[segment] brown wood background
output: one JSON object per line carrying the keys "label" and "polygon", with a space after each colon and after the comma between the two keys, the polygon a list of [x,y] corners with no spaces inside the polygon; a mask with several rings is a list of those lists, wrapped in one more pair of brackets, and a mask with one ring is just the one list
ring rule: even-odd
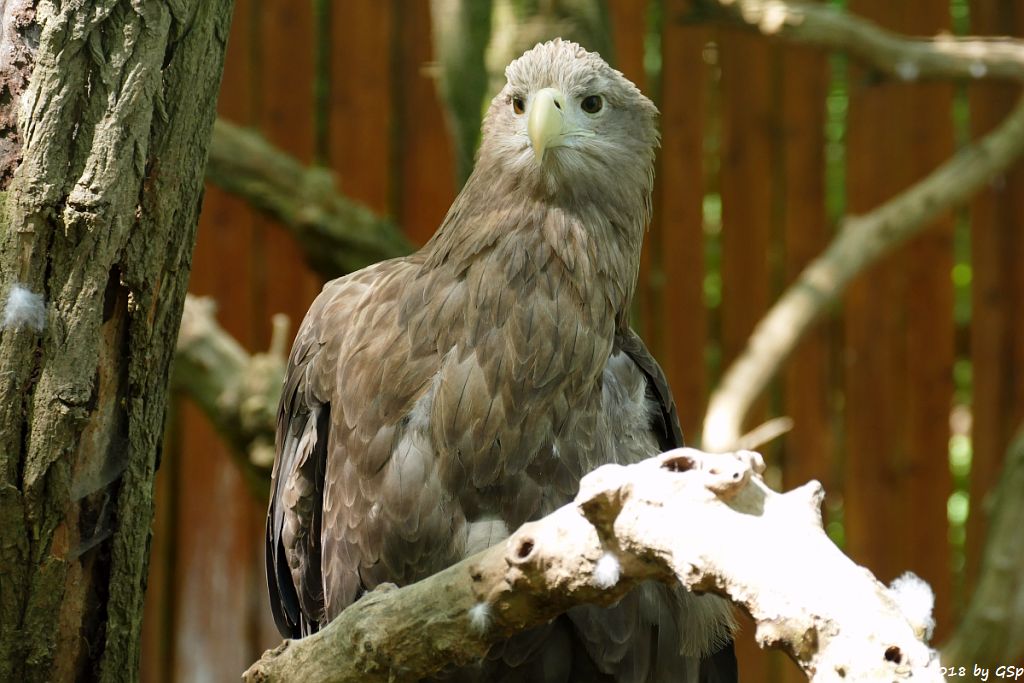
{"label": "brown wood background", "polygon": [[[974,575],[985,524],[981,502],[996,480],[1009,437],[1024,418],[1024,175],[1019,169],[994,183],[959,217],[950,215],[859,278],[842,301],[805,339],[751,419],[785,414],[796,420],[793,432],[766,448],[776,486],[790,487],[815,477],[827,485],[827,519],[841,524],[846,550],[887,582],[909,568],[928,580],[937,592],[938,642],[948,635]],[[696,437],[709,390],[779,292],[824,245],[834,230],[826,203],[826,101],[838,64],[823,53],[776,45],[737,31],[681,23],[687,0],[608,0],[618,67],[657,99],[663,115],[655,220],[647,242],[638,299],[638,324],[665,368],[680,404],[685,433]],[[220,106],[222,117],[260,129],[272,142],[305,162],[330,165],[345,193],[392,217],[420,244],[433,232],[456,193],[451,146],[430,73],[431,41],[427,2],[293,2],[289,0],[238,0]],[[219,439],[196,408],[180,400],[169,426],[168,445],[158,479],[159,494],[144,632],[143,675],[148,682],[235,680],[248,663],[279,640],[266,603],[262,546],[265,502],[252,499]],[[267,348],[272,313],[285,312],[297,323],[320,286],[284,230],[215,188],[208,188],[194,261],[191,291],[218,299],[220,323],[252,351]],[[847,211],[866,211],[920,177],[955,150],[954,85],[894,83],[852,66],[844,70],[848,98],[843,197]],[[964,571],[950,550],[946,505],[954,485],[947,459],[956,362],[972,362],[973,463]],[[895,30],[918,35],[951,29],[949,0],[850,0],[848,8]],[[993,128],[1017,95],[1007,86],[973,85],[966,89],[971,137]],[[971,31],[989,34],[1024,33],[1024,12],[1014,0],[970,1]],[[796,681],[795,668],[781,656],[758,652],[748,626],[738,639],[744,681]],[[956,225],[968,231],[972,274],[970,321],[955,324],[952,273]],[[653,84],[644,71],[649,9],[662,12],[660,80]]]}

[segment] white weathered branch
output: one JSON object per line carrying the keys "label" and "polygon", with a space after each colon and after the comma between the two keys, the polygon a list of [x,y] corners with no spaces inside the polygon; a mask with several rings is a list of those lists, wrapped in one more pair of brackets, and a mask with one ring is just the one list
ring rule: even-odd
{"label": "white weathered branch", "polygon": [[[467,664],[482,657],[493,643],[523,629],[544,623],[572,606],[585,603],[610,604],[643,580],[677,580],[691,590],[716,592],[733,600],[755,618],[759,643],[786,650],[813,681],[879,681],[912,677],[918,681],[942,681],[937,654],[920,639],[927,627],[901,611],[896,595],[840,552],[822,531],[819,508],[823,493],[816,481],[783,495],[767,489],[760,476],[764,464],[757,453],[708,454],[692,449],[679,449],[631,466],[607,465],[584,477],[576,500],[542,520],[526,524],[504,542],[419,583],[400,589],[375,590],[346,610],[320,633],[268,651],[245,675],[246,681],[414,681],[449,664]],[[607,573],[596,579],[595,567],[610,554],[619,563],[619,580],[606,588]]]}

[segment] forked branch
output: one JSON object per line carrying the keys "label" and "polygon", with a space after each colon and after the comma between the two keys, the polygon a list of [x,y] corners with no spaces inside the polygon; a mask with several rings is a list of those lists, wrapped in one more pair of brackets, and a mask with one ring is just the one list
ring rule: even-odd
{"label": "forked branch", "polygon": [[[865,215],[844,218],[837,236],[821,255],[811,262],[759,323],[739,356],[728,369],[711,397],[704,423],[702,447],[712,451],[731,450],[740,438],[743,418],[819,315],[840,296],[849,282],[878,259],[920,231],[943,212],[964,203],[994,177],[1005,172],[1024,152],[1024,99],[995,130],[957,153],[925,178]],[[1008,39],[957,38],[913,39],[888,32],[865,20],[821,4],[765,0],[705,0],[697,4],[699,14],[737,24],[773,38],[846,52],[853,58],[891,76],[905,80],[997,78],[1024,82],[1024,42]]]}

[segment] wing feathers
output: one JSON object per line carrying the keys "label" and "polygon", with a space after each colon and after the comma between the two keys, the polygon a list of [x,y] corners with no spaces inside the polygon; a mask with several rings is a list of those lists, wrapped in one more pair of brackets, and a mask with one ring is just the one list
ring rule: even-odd
{"label": "wing feathers", "polygon": [[[501,239],[477,252],[477,260],[462,269],[424,269],[422,256],[387,262],[326,285],[297,334],[283,390],[272,500],[268,516],[267,567],[275,618],[283,634],[293,637],[313,632],[365,592],[384,582],[408,583],[435,572],[526,522],[554,510],[572,497],[583,474],[603,462],[638,459],[681,442],[675,406],[663,374],[637,335],[628,329],[615,333],[611,299],[584,296],[577,277],[607,277],[594,271],[592,254],[560,252],[565,269],[548,249],[504,249]],[[557,669],[623,683],[659,679],[651,661],[682,660],[680,626],[668,606],[631,594],[613,609],[582,608],[551,626],[510,641],[488,666],[544,677]],[[593,243],[557,221],[546,227],[592,251]]]}

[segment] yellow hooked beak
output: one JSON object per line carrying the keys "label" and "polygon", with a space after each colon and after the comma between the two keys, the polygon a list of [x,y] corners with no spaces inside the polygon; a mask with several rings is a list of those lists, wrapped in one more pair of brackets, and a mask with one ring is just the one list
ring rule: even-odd
{"label": "yellow hooked beak", "polygon": [[538,163],[542,162],[545,150],[562,144],[564,122],[562,109],[565,105],[565,99],[561,92],[554,88],[543,88],[535,94],[530,109],[527,130],[536,159]]}

